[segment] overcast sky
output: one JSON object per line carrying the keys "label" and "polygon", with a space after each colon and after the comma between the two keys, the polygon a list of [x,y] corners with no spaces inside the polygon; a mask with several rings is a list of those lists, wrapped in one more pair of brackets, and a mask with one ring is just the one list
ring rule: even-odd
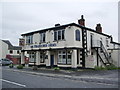
{"label": "overcast sky", "polygon": [[107,1],[102,0],[98,2],[94,1],[92,2],[88,2],[89,0],[85,2],[76,0],[62,0],[57,2],[53,0],[47,0],[39,2],[28,0],[30,1],[22,2],[15,2],[14,0],[11,2],[6,2],[9,0],[2,1],[4,2],[0,3],[0,13],[2,13],[2,17],[0,15],[0,17],[2,20],[1,22],[0,20],[0,25],[2,25],[2,32],[0,32],[0,38],[2,39],[6,39],[10,40],[13,45],[18,45],[18,40],[21,36],[21,33],[23,33],[46,28],[53,27],[56,23],[60,23],[61,25],[70,23],[74,22],[77,23],[77,20],[81,18],[81,15],[84,15],[86,26],[87,27],[94,29],[95,29],[96,24],[101,23],[101,24],[103,28],[103,33],[114,36],[113,37],[114,41],[118,42],[118,4],[117,0],[113,0]]}

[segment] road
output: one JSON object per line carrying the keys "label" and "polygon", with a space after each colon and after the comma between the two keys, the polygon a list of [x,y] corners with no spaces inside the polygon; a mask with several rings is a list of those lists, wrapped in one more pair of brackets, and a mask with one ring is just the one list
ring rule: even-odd
{"label": "road", "polygon": [[78,81],[74,80],[67,79],[61,78],[57,78],[44,76],[29,74],[22,72],[16,72],[18,71],[14,72],[10,70],[4,69],[2,71],[2,87],[5,88],[117,88],[117,85],[108,84],[91,82]]}

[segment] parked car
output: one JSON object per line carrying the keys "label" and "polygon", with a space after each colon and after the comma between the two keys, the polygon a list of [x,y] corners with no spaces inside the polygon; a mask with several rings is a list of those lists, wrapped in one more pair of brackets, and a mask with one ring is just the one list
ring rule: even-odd
{"label": "parked car", "polygon": [[14,63],[10,60],[8,59],[1,59],[0,61],[0,65],[9,65]]}

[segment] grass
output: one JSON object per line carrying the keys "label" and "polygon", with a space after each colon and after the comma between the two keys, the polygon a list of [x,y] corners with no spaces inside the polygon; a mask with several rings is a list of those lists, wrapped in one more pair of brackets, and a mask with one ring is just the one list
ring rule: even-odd
{"label": "grass", "polygon": [[97,70],[113,70],[120,69],[120,67],[116,67],[115,65],[110,65],[108,66],[103,67],[101,66],[95,66],[94,69]]}
{"label": "grass", "polygon": [[15,65],[11,64],[10,63],[9,68],[13,68],[14,66]]}
{"label": "grass", "polygon": [[60,70],[60,68],[59,67],[55,67],[52,69],[56,70]]}

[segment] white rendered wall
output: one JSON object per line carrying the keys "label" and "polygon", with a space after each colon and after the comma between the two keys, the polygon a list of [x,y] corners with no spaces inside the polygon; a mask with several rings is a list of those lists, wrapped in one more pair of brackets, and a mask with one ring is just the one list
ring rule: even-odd
{"label": "white rendered wall", "polygon": [[1,50],[0,55],[0,59],[5,58],[6,58],[6,57],[8,50],[8,45],[1,40],[0,41],[0,52]]}
{"label": "white rendered wall", "polygon": [[[52,30],[48,30],[46,33],[46,39],[45,43],[40,43],[43,44],[47,44],[51,43],[51,44],[55,43],[57,45],[54,47],[50,47],[53,48],[57,48],[72,47],[77,47],[82,48],[82,34],[81,29],[74,26],[70,26],[70,27],[65,28],[65,40],[55,41],[54,40],[54,31]],[[40,34],[39,33],[35,33],[34,35],[33,33],[33,44],[29,45],[25,45],[23,48],[23,49],[30,50],[31,48],[30,46],[35,45],[39,45],[40,41]],[[80,35],[81,41],[76,41],[75,38],[75,30],[78,29],[80,30]],[[49,47],[40,47],[40,49],[49,49]],[[39,49],[37,48],[33,48],[34,49]],[[24,39],[26,39],[25,36]]]}

